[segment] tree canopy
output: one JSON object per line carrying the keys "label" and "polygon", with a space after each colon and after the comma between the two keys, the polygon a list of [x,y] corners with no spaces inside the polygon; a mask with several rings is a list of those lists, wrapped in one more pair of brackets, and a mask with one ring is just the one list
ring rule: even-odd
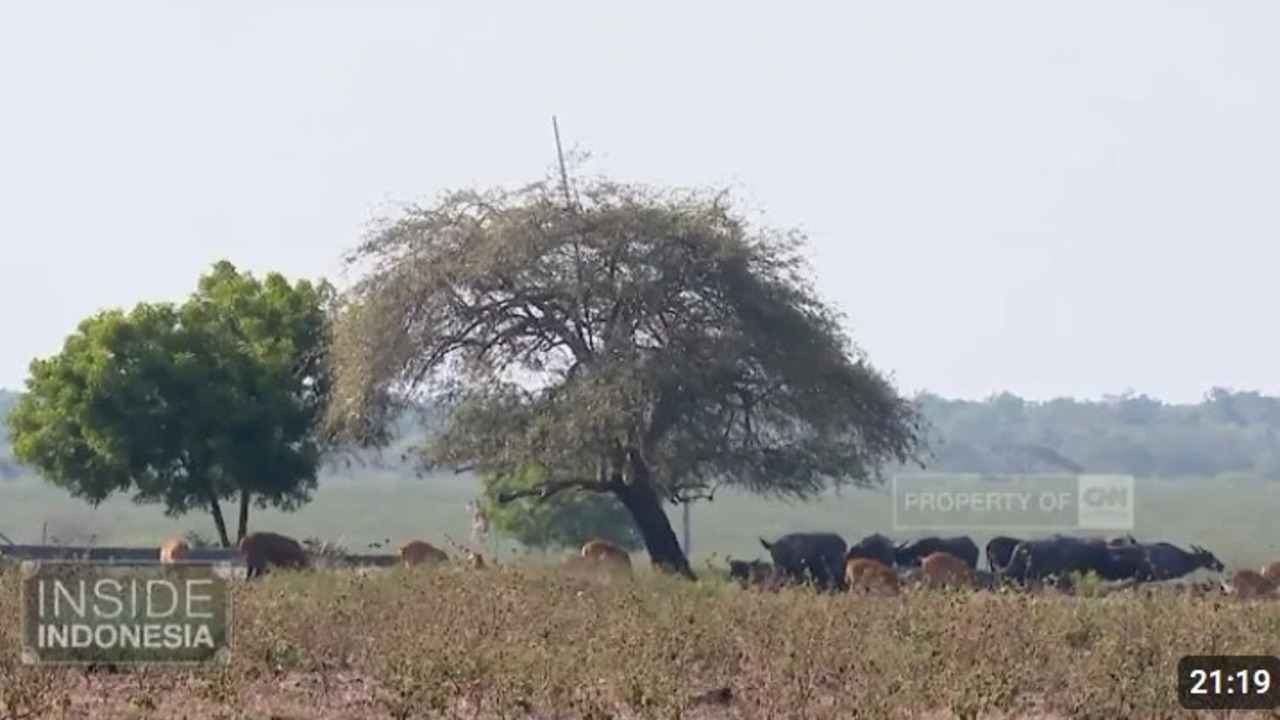
{"label": "tree canopy", "polygon": [[722,193],[672,192],[598,179],[585,183],[572,201],[548,180],[516,190],[458,191],[378,224],[348,260],[371,268],[346,296],[333,338],[335,385],[328,420],[333,429],[362,438],[385,426],[398,404],[410,397],[431,396],[452,408],[443,430],[422,448],[425,462],[470,466],[499,478],[534,464],[544,473],[538,486],[502,495],[503,501],[531,495],[544,498],[568,488],[613,494],[628,509],[655,564],[693,577],[662,506],[711,496],[720,485],[735,485],[765,495],[807,497],[832,484],[876,482],[885,461],[908,461],[918,452],[919,414],[845,336],[840,315],[814,293],[803,256],[804,236],[749,224]]}
{"label": "tree canopy", "polygon": [[504,494],[545,483],[541,467],[530,466],[517,475],[484,478],[485,493],[480,497],[480,507],[497,533],[515,540],[528,547],[545,549],[556,548],[579,548],[587,541],[596,538],[606,540],[629,551],[637,549],[641,546],[640,538],[624,507],[610,494],[570,491],[557,494],[544,501],[525,500],[503,504],[497,500]]}
{"label": "tree canopy", "polygon": [[182,305],[142,303],[128,311],[107,309],[81,322],[56,356],[32,361],[25,392],[7,418],[16,457],[52,482],[95,505],[117,492],[132,492],[136,503],[163,503],[168,514],[179,515],[200,507],[212,513],[221,543],[231,544],[219,501],[240,496],[239,536],[246,532],[250,504],[292,509],[307,501],[316,484],[316,468],[323,446],[315,431],[329,388],[326,366],[327,319],[325,312],[334,292],[327,283],[289,282],[274,272],[261,281],[223,261],[200,279],[197,291]]}

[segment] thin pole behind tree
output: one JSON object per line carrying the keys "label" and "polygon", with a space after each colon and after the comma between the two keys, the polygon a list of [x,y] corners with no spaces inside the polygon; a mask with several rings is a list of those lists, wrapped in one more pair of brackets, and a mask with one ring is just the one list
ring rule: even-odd
{"label": "thin pole behind tree", "polygon": [[566,166],[561,141],[557,118],[553,115],[552,120],[558,160],[562,183],[563,190],[566,202],[566,208],[569,209],[573,207],[573,202],[570,190]]}

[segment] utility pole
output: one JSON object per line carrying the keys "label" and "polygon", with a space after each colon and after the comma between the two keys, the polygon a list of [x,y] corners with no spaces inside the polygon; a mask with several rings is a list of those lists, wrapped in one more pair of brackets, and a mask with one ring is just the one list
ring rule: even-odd
{"label": "utility pole", "polygon": [[571,208],[573,205],[567,176],[567,172],[562,148],[557,118],[553,115],[552,119],[553,123],[553,129],[556,145],[559,167],[562,179],[562,186],[566,201],[566,209]]}
{"label": "utility pole", "polygon": [[692,550],[691,543],[691,521],[690,504],[687,502],[682,503],[683,537],[683,544],[684,554],[687,559],[690,555]]}

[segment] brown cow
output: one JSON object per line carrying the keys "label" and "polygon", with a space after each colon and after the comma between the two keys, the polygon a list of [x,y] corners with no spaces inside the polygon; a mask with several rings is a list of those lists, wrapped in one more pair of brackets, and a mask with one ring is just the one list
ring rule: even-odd
{"label": "brown cow", "polygon": [[1268,596],[1273,596],[1276,589],[1277,583],[1263,574],[1249,569],[1242,569],[1233,574],[1230,585],[1235,595],[1242,599],[1247,599]]}
{"label": "brown cow", "polygon": [[593,539],[584,544],[581,550],[581,556],[594,561],[611,563],[620,567],[624,567],[629,571],[631,567],[631,560],[629,554],[617,546],[605,540]]}
{"label": "brown cow", "polygon": [[411,540],[401,546],[399,553],[402,566],[407,568],[427,564],[436,564],[448,562],[448,555],[442,550],[429,543],[419,540]]}
{"label": "brown cow", "polygon": [[632,571],[630,565],[625,565],[619,562],[585,557],[577,554],[564,559],[560,566],[560,571],[571,577],[591,581],[604,581],[623,580],[631,577]]}
{"label": "brown cow", "polygon": [[161,545],[159,551],[159,562],[166,564],[171,564],[185,559],[189,556],[190,548],[187,542],[181,538],[170,538]]}
{"label": "brown cow", "polygon": [[1265,564],[1259,570],[1260,575],[1274,583],[1280,584],[1280,560]]}
{"label": "brown cow", "polygon": [[845,580],[851,592],[863,591],[890,594],[898,594],[900,586],[898,576],[894,570],[881,562],[872,558],[852,557],[847,560],[845,566]]}
{"label": "brown cow", "polygon": [[977,588],[977,580],[974,570],[963,560],[949,553],[943,552],[935,552],[923,558],[921,562],[922,575],[925,584],[930,586],[972,589]]}
{"label": "brown cow", "polygon": [[310,561],[303,547],[296,541],[286,536],[270,532],[256,532],[243,537],[238,546],[239,552],[244,558],[248,569],[247,578],[251,579],[264,573],[269,566],[291,569],[304,569],[310,566]]}

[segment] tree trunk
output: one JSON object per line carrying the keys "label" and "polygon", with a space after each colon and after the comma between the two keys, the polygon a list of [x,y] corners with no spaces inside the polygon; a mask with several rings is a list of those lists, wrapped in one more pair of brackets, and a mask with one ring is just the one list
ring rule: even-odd
{"label": "tree trunk", "polygon": [[243,488],[241,492],[240,503],[238,525],[237,541],[243,540],[247,534],[247,530],[250,507],[251,492]]}
{"label": "tree trunk", "polygon": [[632,482],[624,485],[616,493],[620,501],[630,513],[638,528],[653,563],[662,570],[677,573],[690,580],[697,579],[690,566],[650,479],[648,468],[639,459],[632,459]]}
{"label": "tree trunk", "polygon": [[210,510],[216,526],[220,542],[222,543],[223,548],[230,548],[231,544],[228,536],[226,524],[221,509],[220,504],[216,498],[211,497],[210,502]]}

